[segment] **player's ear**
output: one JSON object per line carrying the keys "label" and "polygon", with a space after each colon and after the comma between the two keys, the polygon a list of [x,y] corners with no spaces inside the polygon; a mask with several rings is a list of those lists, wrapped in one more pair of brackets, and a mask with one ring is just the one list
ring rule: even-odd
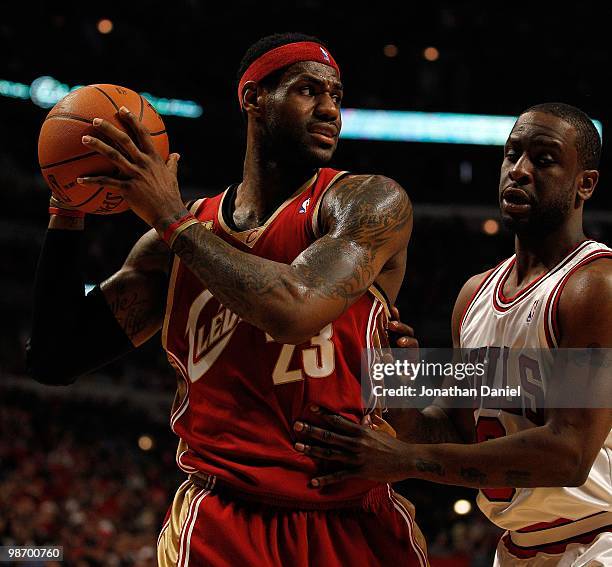
{"label": "player's ear", "polygon": [[261,109],[259,103],[257,84],[255,81],[248,81],[243,85],[242,96],[242,109],[248,114],[261,115]]}
{"label": "player's ear", "polygon": [[599,170],[586,170],[583,171],[579,180],[578,189],[577,193],[578,193],[579,198],[583,201],[590,199],[597,184],[599,177]]}

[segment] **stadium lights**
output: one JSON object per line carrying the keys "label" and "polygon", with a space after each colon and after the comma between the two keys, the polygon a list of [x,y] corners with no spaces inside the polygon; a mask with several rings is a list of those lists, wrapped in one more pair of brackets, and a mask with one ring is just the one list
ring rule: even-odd
{"label": "stadium lights", "polygon": [[[401,111],[350,109],[343,109],[342,114],[343,123],[340,137],[347,139],[458,144],[489,145],[504,145],[517,117],[507,116]],[[600,121],[593,120],[600,135],[602,135],[602,125]]]}
{"label": "stadium lights", "polygon": [[436,48],[431,46],[426,48],[425,48],[423,52],[423,55],[426,60],[431,62],[436,61],[439,59],[439,50]]}
{"label": "stadium lights", "polygon": [[[50,76],[37,77],[30,85],[0,79],[0,95],[11,98],[30,100],[42,108],[50,108],[70,92],[84,85],[70,86],[61,82]],[[162,98],[153,96],[148,92],[139,93],[150,102],[159,114],[187,118],[199,118],[203,112],[202,107],[194,101],[188,100]]]}
{"label": "stadium lights", "polygon": [[154,442],[152,438],[148,435],[143,435],[139,437],[138,441],[138,445],[140,449],[144,451],[148,451],[152,449],[154,445]]}
{"label": "stadium lights", "polygon": [[394,58],[398,55],[399,51],[398,47],[394,44],[387,44],[386,46],[385,44],[383,51],[385,56],[390,58]]}
{"label": "stadium lights", "polygon": [[454,503],[453,508],[454,512],[459,515],[466,515],[471,511],[472,507],[471,503],[467,500],[463,499],[459,499]]}
{"label": "stadium lights", "polygon": [[485,234],[493,236],[499,232],[500,226],[498,221],[490,218],[485,220],[482,224],[482,230]]}
{"label": "stadium lights", "polygon": [[[340,137],[345,139],[379,141],[434,143],[503,146],[517,117],[511,116],[421,112],[411,111],[372,110],[347,108],[342,111],[343,126]],[[70,87],[49,76],[36,78],[30,85],[0,79],[0,95],[7,97],[32,101],[43,108],[50,108],[60,99],[78,86]],[[144,91],[141,95],[146,98],[160,114],[188,118],[199,118],[203,112],[202,107],[194,101],[156,97]],[[593,120],[598,132],[602,136],[602,122]]]}
{"label": "stadium lights", "polygon": [[104,18],[104,19],[99,20],[97,24],[97,30],[102,34],[109,34],[113,29],[113,22],[109,19]]}

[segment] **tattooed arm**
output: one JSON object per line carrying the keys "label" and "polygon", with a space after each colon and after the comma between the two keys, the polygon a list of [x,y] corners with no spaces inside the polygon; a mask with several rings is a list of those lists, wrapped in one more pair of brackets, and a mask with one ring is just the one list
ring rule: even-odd
{"label": "tattooed arm", "polygon": [[164,242],[160,240],[154,230],[149,230],[139,240],[132,249],[121,269],[101,284],[101,289],[110,308],[117,321],[134,346],[140,346],[161,329],[165,309],[171,254]]}
{"label": "tattooed arm", "polygon": [[[419,478],[437,482],[478,488],[570,486],[580,486],[585,482],[593,463],[612,427],[612,411],[608,408],[597,408],[593,400],[605,406],[610,398],[609,372],[607,351],[602,350],[600,356],[591,358],[589,389],[595,397],[588,406],[576,409],[562,407],[545,409],[544,424],[502,437],[472,444],[445,442],[438,444],[412,444],[395,439],[385,433],[355,424],[337,415],[330,415],[319,409],[324,427],[298,422],[294,429],[303,436],[295,449],[314,457],[344,463],[347,467],[329,476],[312,479],[316,487],[353,477],[358,477],[381,481],[396,481],[408,478]],[[559,304],[560,348],[612,348],[612,327],[609,323],[612,309],[612,261],[600,260],[582,268],[571,278],[563,291]],[[426,436],[443,441],[458,423],[453,420],[462,410],[447,411],[435,421],[429,415],[416,422]],[[466,302],[462,298],[476,280],[470,280],[460,295],[453,316],[453,336],[458,347],[459,325]],[[568,392],[564,388],[569,377],[558,374],[564,384],[554,384],[557,373],[553,370],[549,378],[549,390]]]}
{"label": "tattooed arm", "polygon": [[119,272],[86,296],[79,262],[83,241],[83,220],[63,217],[52,217],[40,257],[36,275],[31,337],[27,347],[27,362],[29,372],[33,378],[42,383],[63,385],[71,383],[79,376],[106,364],[144,342],[160,328],[163,315],[164,299],[170,253],[152,230],[140,239]]}
{"label": "tattooed arm", "polygon": [[[585,482],[593,462],[609,431],[611,423],[609,410],[555,410],[550,412],[546,425],[522,431],[508,436],[473,444],[442,443],[438,444],[410,444],[399,440],[384,432],[354,423],[336,414],[328,414],[320,408],[312,409],[319,417],[317,426],[297,421],[293,427],[298,434],[297,451],[317,459],[332,461],[343,466],[337,472],[312,479],[313,486],[320,487],[350,478],[362,478],[382,482],[394,482],[410,478],[418,478],[435,482],[477,488],[570,486],[580,486]],[[373,418],[375,426],[378,418]]]}
{"label": "tattooed arm", "polygon": [[[243,319],[271,335],[277,342],[297,344],[309,339],[341,314],[364,293],[390,260],[395,260],[394,273],[403,272],[403,263],[397,258],[405,253],[412,226],[412,208],[406,192],[394,181],[380,176],[350,176],[337,182],[324,198],[322,210],[327,232],[289,265],[261,258],[240,251],[196,223],[179,234],[173,245],[173,250],[190,270],[225,306]],[[130,136],[105,120],[95,123],[101,134],[113,141],[114,147],[94,136],[85,136],[83,142],[90,148],[111,160],[122,174],[121,178],[104,176],[80,178],[79,183],[118,187],[134,212],[162,235],[167,228],[188,212],[182,204],[176,174],[179,154],[171,154],[165,163],[156,152],[149,133],[128,109],[120,109],[119,116],[132,132]]]}
{"label": "tattooed arm", "polygon": [[[404,190],[393,180],[378,176],[351,176],[338,181],[325,196],[321,212],[326,234],[311,245],[290,266],[241,252],[199,225],[192,226],[179,235],[172,249],[183,262],[222,303],[242,318],[270,334],[277,342],[298,344],[317,334],[324,326],[336,319],[367,290],[390,259],[404,255],[412,227],[412,210],[410,201]],[[167,219],[155,225],[160,234],[174,219]]]}

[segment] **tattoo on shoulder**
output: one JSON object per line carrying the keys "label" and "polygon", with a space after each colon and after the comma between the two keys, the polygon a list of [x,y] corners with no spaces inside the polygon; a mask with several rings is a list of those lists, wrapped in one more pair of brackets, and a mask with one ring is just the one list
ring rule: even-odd
{"label": "tattoo on shoulder", "polygon": [[[301,271],[308,287],[316,290],[321,297],[336,299],[341,298],[348,302],[361,295],[376,277],[375,267],[377,258],[382,248],[390,242],[397,242],[399,233],[408,233],[412,220],[412,206],[406,192],[393,180],[378,176],[355,176],[341,179],[337,185],[331,188],[326,207],[328,233],[319,240],[313,254],[302,256],[308,260],[309,269]],[[343,259],[347,261],[344,277],[328,278],[332,266],[337,275],[342,273]]]}
{"label": "tattoo on shoulder", "polygon": [[368,244],[373,253],[385,243],[390,236],[405,229],[412,219],[412,206],[408,195],[394,180],[380,176],[353,176],[342,179],[330,190],[327,207],[328,222],[333,232],[339,232],[344,236]]}

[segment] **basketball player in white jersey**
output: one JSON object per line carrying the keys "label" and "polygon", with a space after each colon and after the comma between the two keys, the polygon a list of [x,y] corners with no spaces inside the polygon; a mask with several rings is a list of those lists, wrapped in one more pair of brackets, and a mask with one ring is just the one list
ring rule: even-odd
{"label": "basketball player in white jersey", "polygon": [[[390,417],[398,438],[347,422],[338,416],[327,415],[328,431],[298,421],[294,427],[307,439],[295,447],[300,452],[346,464],[345,470],[311,481],[318,488],[351,476],[395,481],[407,478],[420,478],[442,483],[479,488],[478,503],[482,511],[497,525],[507,530],[498,545],[495,566],[564,567],[612,566],[612,415],[610,399],[602,399],[603,409],[545,409],[538,413],[485,409],[443,409],[435,404],[423,410],[395,410]],[[592,195],[599,177],[600,138],[591,120],[581,110],[562,103],[546,103],[529,108],[518,118],[506,143],[498,196],[504,223],[515,232],[515,255],[488,271],[470,278],[459,294],[452,317],[453,346],[468,349],[487,348],[489,359],[505,352],[517,360],[508,360],[508,385],[520,384],[521,365],[527,360],[514,354],[521,348],[541,353],[528,362],[532,372],[540,372],[544,397],[555,391],[555,375],[551,370],[552,348],[612,348],[612,249],[585,237],[582,226],[583,205]],[[392,330],[402,331],[404,326],[396,323]]]}

